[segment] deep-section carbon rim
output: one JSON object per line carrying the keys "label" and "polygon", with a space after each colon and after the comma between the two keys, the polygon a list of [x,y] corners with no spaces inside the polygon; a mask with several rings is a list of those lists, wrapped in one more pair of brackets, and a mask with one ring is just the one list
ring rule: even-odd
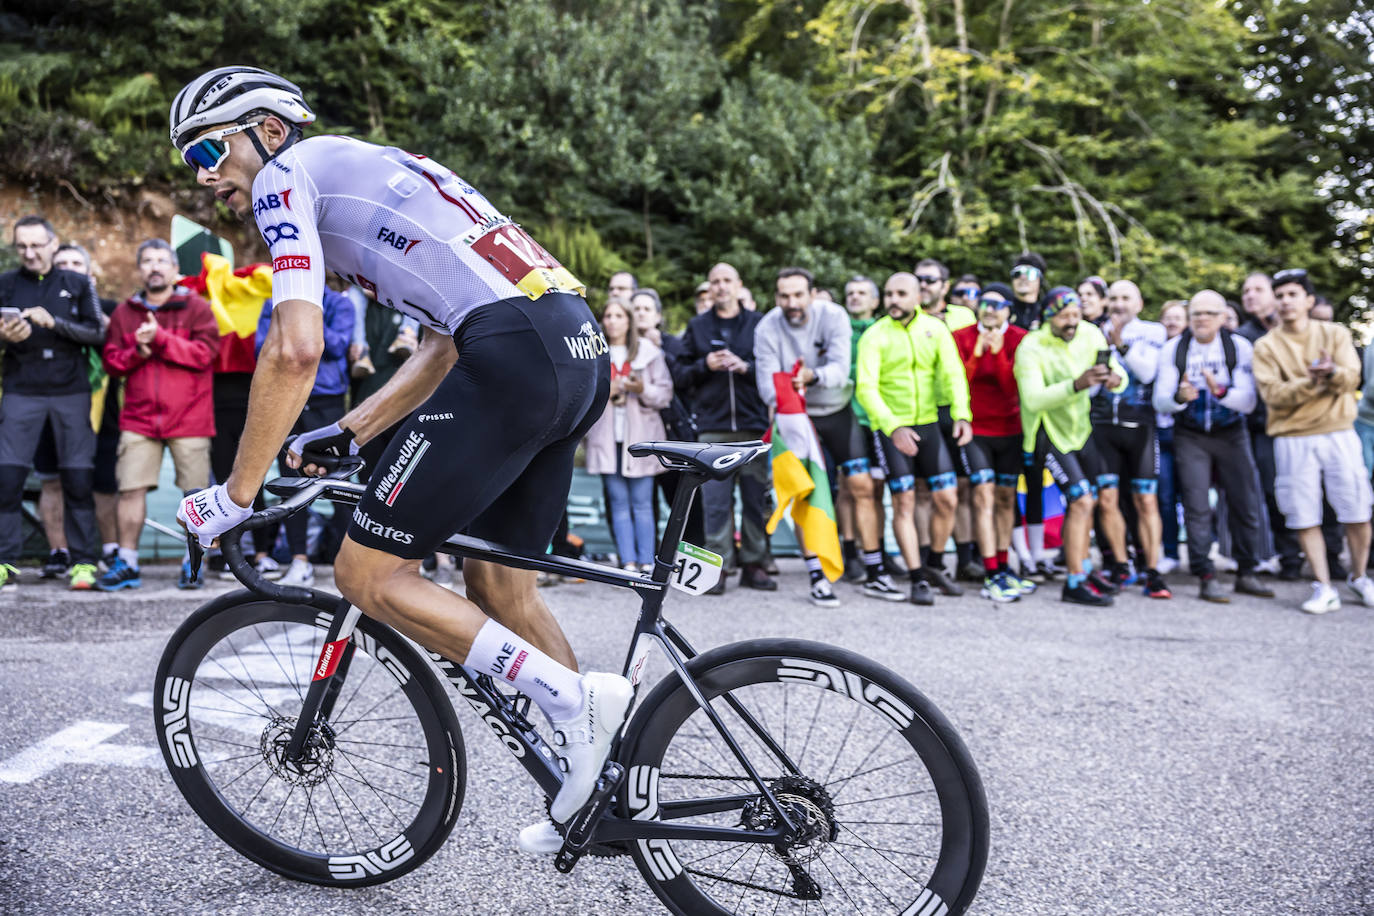
{"label": "deep-section carbon rim", "polygon": [[[851,652],[796,640],[760,640],[715,649],[688,665],[702,691],[792,818],[809,824],[805,840],[786,848],[754,843],[642,840],[630,844],[640,870],[670,911],[683,914],[773,914],[849,912],[931,916],[963,912],[976,893],[986,859],[988,827],[982,784],[962,742],[930,701],[897,675]],[[769,828],[776,822],[752,780],[685,689],[669,678],[648,697],[627,742],[628,782],[623,811],[630,816],[712,826]],[[744,707],[801,770],[792,774],[724,699],[726,691]],[[714,798],[710,812],[679,817],[683,804]]]}
{"label": "deep-section carbon rim", "polygon": [[455,822],[463,794],[465,766],[462,736],[451,706],[427,662],[397,634],[365,617],[360,620],[341,690],[327,725],[312,732],[304,760],[287,760],[284,752],[321,654],[330,617],[314,609],[246,598],[240,604],[197,612],[173,637],[159,667],[154,704],[159,739],[170,772],[197,814],[226,842],[256,862],[289,877],[318,883],[357,886],[391,880],[419,865],[440,846]]}

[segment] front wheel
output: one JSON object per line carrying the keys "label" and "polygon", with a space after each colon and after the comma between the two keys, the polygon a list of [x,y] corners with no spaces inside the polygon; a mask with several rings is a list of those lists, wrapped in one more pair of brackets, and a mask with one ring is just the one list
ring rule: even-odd
{"label": "front wheel", "polygon": [[465,754],[459,723],[436,675],[415,649],[391,629],[362,616],[334,676],[344,679],[329,719],[311,731],[303,759],[289,760],[285,750],[320,658],[332,615],[307,606],[280,604],[240,592],[224,596],[189,617],[171,638],[159,665],[154,690],[155,729],[169,772],[197,815],[235,850],[257,863],[290,878],[324,885],[359,886],[389,881],[417,867],[440,847],[456,820],[465,788]]}
{"label": "front wheel", "polygon": [[[726,645],[690,660],[687,667],[705,697],[793,822],[806,825],[802,836],[789,846],[718,840],[636,840],[630,846],[639,869],[662,902],[676,914],[801,914],[815,912],[941,916],[964,913],[979,887],[988,850],[988,816],[981,780],[964,744],[937,708],[908,682],[886,668],[847,650],[801,640],[765,639]],[[677,677],[669,676],[652,691],[633,720],[623,756],[629,773],[621,809],[625,816],[691,825],[766,830],[777,826],[776,816],[731,749]]]}

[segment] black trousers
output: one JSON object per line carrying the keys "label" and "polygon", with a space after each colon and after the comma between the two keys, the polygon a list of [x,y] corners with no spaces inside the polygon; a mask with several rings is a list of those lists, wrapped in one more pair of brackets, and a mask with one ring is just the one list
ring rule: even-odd
{"label": "black trousers", "polygon": [[1213,539],[1213,517],[1209,493],[1214,474],[1220,482],[1220,495],[1225,498],[1234,559],[1241,574],[1251,572],[1256,566],[1261,545],[1259,478],[1251,447],[1250,437],[1242,422],[1232,426],[1203,432],[1179,425],[1175,427],[1174,440],[1177,477],[1185,514],[1190,571],[1197,576],[1212,576],[1215,571],[1209,555]]}

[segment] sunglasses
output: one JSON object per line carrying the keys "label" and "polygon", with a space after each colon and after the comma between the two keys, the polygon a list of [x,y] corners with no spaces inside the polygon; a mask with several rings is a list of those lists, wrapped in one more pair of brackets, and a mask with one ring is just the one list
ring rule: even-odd
{"label": "sunglasses", "polygon": [[974,299],[978,297],[981,291],[978,287],[969,286],[957,288],[953,290],[953,295],[965,297],[970,299]]}
{"label": "sunglasses", "polygon": [[1010,307],[1010,302],[1004,299],[980,298],[978,302],[979,309],[990,310],[999,310]]}
{"label": "sunglasses", "polygon": [[257,121],[210,132],[182,150],[183,159],[192,172],[198,172],[202,168],[211,171],[217,171],[229,154],[228,145],[222,141],[227,136],[259,126],[264,121]]}
{"label": "sunglasses", "polygon": [[1011,271],[1011,277],[1026,277],[1037,278],[1041,276],[1040,270],[1032,265],[1019,265]]}
{"label": "sunglasses", "polygon": [[916,279],[920,285],[932,286],[943,282],[943,278],[938,275],[931,276],[925,275],[916,275]]}

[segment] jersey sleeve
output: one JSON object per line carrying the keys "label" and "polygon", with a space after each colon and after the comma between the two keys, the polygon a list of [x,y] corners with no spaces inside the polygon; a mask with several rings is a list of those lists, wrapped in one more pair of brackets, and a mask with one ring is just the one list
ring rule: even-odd
{"label": "jersey sleeve", "polygon": [[317,191],[304,166],[291,151],[269,162],[260,172],[253,184],[253,206],[254,218],[272,257],[273,279],[272,302],[279,303],[292,299],[308,301],[323,308],[325,268],[318,228]]}

